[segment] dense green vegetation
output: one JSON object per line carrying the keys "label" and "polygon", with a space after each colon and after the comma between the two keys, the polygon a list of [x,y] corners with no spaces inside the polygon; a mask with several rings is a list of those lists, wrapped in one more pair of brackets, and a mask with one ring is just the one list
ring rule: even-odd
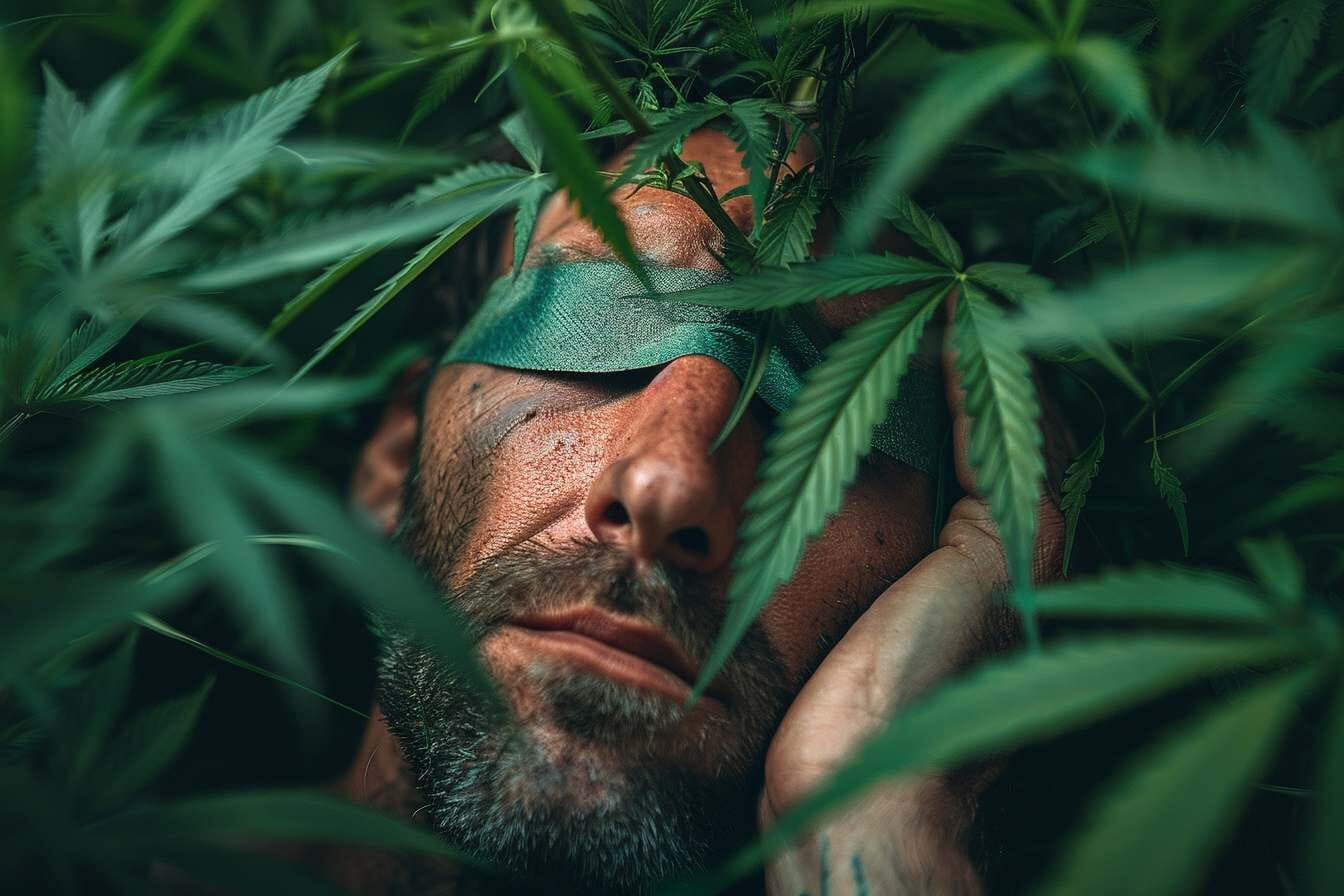
{"label": "dense green vegetation", "polygon": [[[623,258],[639,265],[606,195],[614,182],[685,192],[721,225],[733,281],[696,299],[760,312],[761,327],[819,297],[914,280],[928,285],[835,343],[772,438],[740,543],[721,660],[834,508],[943,294],[959,290],[957,346],[974,426],[971,452],[1007,547],[1029,642],[938,690],[878,737],[836,781],[786,818],[766,841],[694,886],[716,889],[826,809],[887,774],[1020,751],[990,795],[988,865],[1010,891],[1183,893],[1197,886],[1344,893],[1344,651],[1338,590],[1344,571],[1344,309],[1344,9],[1327,0],[1052,0],[772,4],[706,0],[593,3],[129,0],[112,4],[7,3],[0,38],[0,874],[29,888],[145,890],[154,860],[245,891],[319,892],[278,860],[237,850],[238,839],[328,839],[443,852],[429,833],[309,791],[351,754],[371,685],[361,607],[404,618],[447,660],[476,675],[464,635],[411,568],[343,507],[344,477],[390,383],[482,283],[476,259],[514,209],[522,245],[544,195],[564,186]],[[1043,469],[1030,357],[1079,438],[1061,493],[1068,526],[1067,581],[1036,590],[1027,575]],[[702,172],[678,157],[682,137],[704,124],[725,129],[742,148],[757,216],[750,234],[734,230]],[[889,223],[911,237],[918,259],[870,252],[874,234]],[[818,217],[838,213],[841,236],[827,258],[807,257]],[[816,139],[817,163],[794,171],[780,162],[797,139]],[[624,172],[600,172],[597,159],[633,139],[637,150]]]}

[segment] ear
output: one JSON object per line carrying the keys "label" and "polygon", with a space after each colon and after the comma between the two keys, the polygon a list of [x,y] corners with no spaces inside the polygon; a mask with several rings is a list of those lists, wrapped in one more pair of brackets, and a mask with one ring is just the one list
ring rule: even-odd
{"label": "ear", "polygon": [[408,368],[399,379],[393,396],[377,428],[362,450],[351,480],[350,499],[353,506],[362,510],[384,535],[390,535],[395,528],[403,490],[415,447],[418,421],[415,405],[418,381],[430,367],[428,359],[420,359]]}

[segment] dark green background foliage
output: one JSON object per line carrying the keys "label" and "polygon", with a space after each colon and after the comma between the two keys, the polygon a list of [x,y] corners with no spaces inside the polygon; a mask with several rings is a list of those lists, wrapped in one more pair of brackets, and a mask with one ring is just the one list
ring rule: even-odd
{"label": "dark green background foliage", "polygon": [[[367,608],[407,621],[449,662],[478,674],[460,629],[413,571],[344,508],[345,478],[397,374],[448,334],[484,283],[505,214],[517,209],[522,246],[544,194],[563,185],[621,256],[638,263],[607,196],[614,181],[685,192],[725,231],[724,261],[737,277],[692,298],[759,312],[762,333],[820,296],[914,282],[912,295],[835,341],[772,437],[743,529],[719,662],[834,508],[926,327],[939,327],[942,297],[958,292],[956,346],[973,426],[970,455],[1004,538],[1029,639],[924,698],[761,844],[688,887],[718,889],[819,814],[888,773],[1011,755],[987,799],[974,843],[996,889],[1007,892],[1344,891],[1344,703],[1339,585],[1344,569],[1344,307],[1344,9],[1327,0],[1094,2],[1067,0],[770,4],[706,0],[640,3],[216,1],[5,4],[0,39],[0,878],[20,888],[152,890],[152,861],[243,891],[322,891],[277,861],[236,850],[239,839],[348,841],[433,852],[446,849],[425,832],[319,794],[352,754],[372,688]],[[1068,579],[1037,590],[1027,576],[1043,462],[1029,358],[1077,437],[1061,498],[1068,525]],[[704,124],[725,130],[742,148],[757,216],[748,235],[731,228],[701,170],[678,157],[682,137]],[[834,251],[823,259],[807,255],[820,216],[840,222]],[[871,252],[879,226],[907,233],[910,257]],[[818,162],[800,171],[780,163],[796,139],[816,140]],[[635,156],[623,172],[600,172],[596,160],[633,139]]]}

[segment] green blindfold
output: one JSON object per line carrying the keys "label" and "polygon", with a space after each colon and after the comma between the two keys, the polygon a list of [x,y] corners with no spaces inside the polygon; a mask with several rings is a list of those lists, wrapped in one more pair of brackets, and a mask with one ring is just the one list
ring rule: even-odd
{"label": "green blindfold", "polygon": [[[650,297],[636,275],[616,261],[585,261],[529,268],[494,281],[478,311],[442,357],[441,363],[474,362],[521,370],[578,373],[610,373],[659,366],[686,355],[708,355],[730,368],[741,382],[749,371],[756,341],[754,315],[677,300],[674,294],[721,281],[726,278],[703,270],[650,265],[645,267],[659,297]],[[929,475],[936,470],[945,414],[940,381],[931,371],[911,367],[905,375],[885,421],[876,428],[872,447]],[[820,348],[794,316],[788,316],[776,337],[756,394],[777,413],[788,408],[801,387],[802,375],[822,359]]]}

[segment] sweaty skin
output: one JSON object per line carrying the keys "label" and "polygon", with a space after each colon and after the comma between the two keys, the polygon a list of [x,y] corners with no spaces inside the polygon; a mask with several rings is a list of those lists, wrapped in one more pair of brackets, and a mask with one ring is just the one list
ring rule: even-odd
{"label": "sweaty skin", "polygon": [[[708,451],[736,399],[738,380],[722,363],[691,355],[646,372],[609,376],[557,376],[470,364],[448,365],[434,373],[420,414],[407,396],[394,403],[363,452],[352,496],[389,534],[406,521],[403,497],[414,466],[420,557],[447,590],[462,588],[516,552],[566,552],[585,545],[638,578],[661,572],[694,583],[705,619],[720,613],[744,502],[751,489],[770,420],[761,408],[748,415],[718,451]],[[908,702],[985,650],[1004,630],[995,595],[1007,580],[1001,547],[966,460],[967,424],[948,351],[942,352],[958,478],[964,492],[935,541],[930,530],[933,488],[927,476],[881,455],[866,460],[841,509],[808,546],[798,571],[759,616],[757,631],[772,679],[787,696],[775,713],[731,674],[720,680],[720,696],[671,721],[644,759],[692,775],[757,781],[755,815],[762,828],[821,782],[868,734]],[[838,869],[862,868],[862,882],[845,872],[825,882],[829,893],[972,893],[980,887],[961,842],[974,810],[974,787],[930,773],[880,787],[770,862],[764,878],[769,893],[819,892],[822,863]],[[507,624],[482,640],[482,658],[515,711],[545,748],[620,781],[628,753],[599,749],[551,718],[545,703],[565,675],[593,674],[591,665],[576,669],[559,651],[541,652],[546,679],[538,679],[538,642]],[[655,263],[717,270],[718,233],[690,199],[662,190],[626,190],[614,197],[638,252]],[[410,816],[425,808],[399,745],[376,705],[358,755],[340,786],[348,796]],[[561,194],[543,207],[525,265],[612,257],[600,237]],[[399,885],[456,893],[452,867],[415,867],[397,858],[346,857],[331,865],[339,881],[358,892],[394,892]],[[683,158],[701,162],[720,196],[745,180],[733,142],[708,129],[686,139]],[[851,324],[903,294],[889,290],[819,303],[823,319],[837,327]],[[1047,578],[1058,565],[1061,525],[1054,503],[1042,497],[1036,562],[1038,577]],[[579,803],[604,799],[600,784],[568,785],[567,798]],[[736,224],[750,227],[750,200],[742,196],[725,204]],[[687,622],[684,648],[698,648],[698,626]],[[454,506],[470,504],[470,523],[451,519]],[[464,480],[472,483],[470,500],[458,493]],[[432,545],[454,542],[438,556]]]}

